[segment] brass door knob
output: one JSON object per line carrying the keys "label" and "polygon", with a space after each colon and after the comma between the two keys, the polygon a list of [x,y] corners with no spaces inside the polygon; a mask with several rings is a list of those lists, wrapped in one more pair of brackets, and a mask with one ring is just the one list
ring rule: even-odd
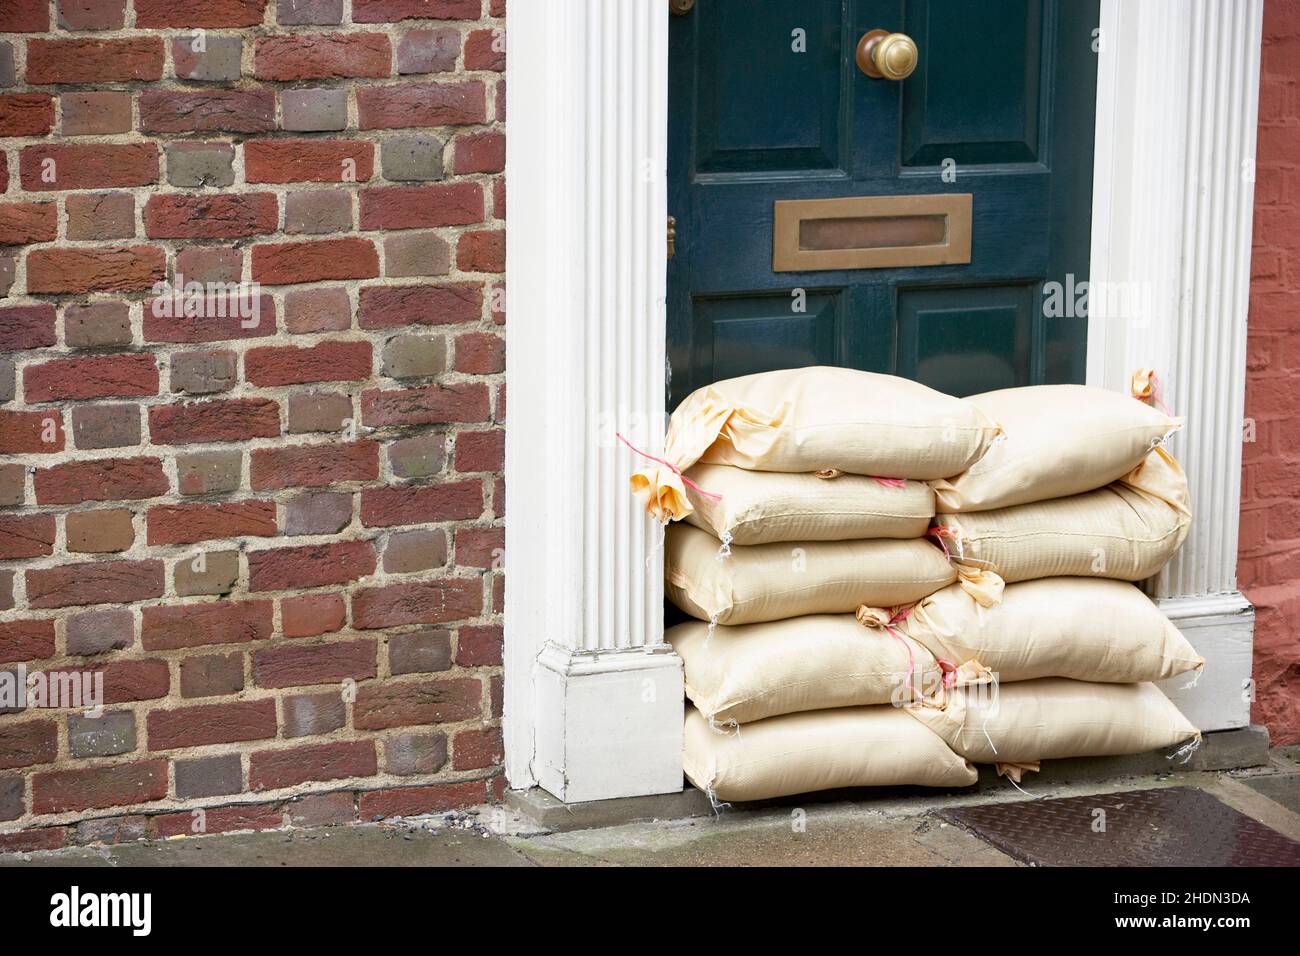
{"label": "brass door knob", "polygon": [[916,43],[904,33],[891,33],[882,29],[874,29],[863,35],[857,47],[856,61],[862,72],[871,77],[900,81],[909,76],[916,68],[919,56]]}

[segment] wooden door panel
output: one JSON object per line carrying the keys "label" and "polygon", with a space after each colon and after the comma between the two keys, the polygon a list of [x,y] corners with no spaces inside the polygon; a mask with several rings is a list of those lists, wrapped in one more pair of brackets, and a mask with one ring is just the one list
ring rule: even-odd
{"label": "wooden door panel", "polygon": [[822,292],[802,296],[768,295],[720,299],[700,298],[695,301],[697,366],[693,371],[695,377],[705,376],[704,381],[714,381],[752,373],[787,368],[838,364],[838,294]]}
{"label": "wooden door panel", "polygon": [[898,290],[898,373],[947,393],[963,396],[993,389],[1029,384],[1035,346],[1042,346],[1035,329],[1034,287],[1031,283],[1005,286],[910,289]]}

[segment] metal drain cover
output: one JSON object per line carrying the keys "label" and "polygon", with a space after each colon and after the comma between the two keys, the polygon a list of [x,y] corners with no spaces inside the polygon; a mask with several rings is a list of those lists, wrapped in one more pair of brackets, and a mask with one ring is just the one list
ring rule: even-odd
{"label": "metal drain cover", "polygon": [[1205,792],[1183,786],[1076,797],[946,809],[939,816],[964,828],[1018,860],[1043,866],[1300,866],[1300,844],[1229,807]]}

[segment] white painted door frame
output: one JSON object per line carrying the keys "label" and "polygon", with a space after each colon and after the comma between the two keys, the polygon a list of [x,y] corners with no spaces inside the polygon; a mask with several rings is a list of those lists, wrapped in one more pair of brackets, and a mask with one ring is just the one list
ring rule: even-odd
{"label": "white painted door frame", "polygon": [[[625,483],[638,459],[613,437],[617,430],[651,453],[661,448],[664,417],[667,32],[667,0],[511,0],[506,178],[509,185],[506,488],[505,738],[507,778],[514,789],[538,785],[568,802],[675,791],[682,786],[681,757],[682,663],[663,642],[661,535],[638,508]],[[1095,287],[1146,289],[1145,307],[1091,311],[1088,382],[1125,390],[1133,367],[1154,366],[1165,381],[1164,400],[1189,421],[1173,447],[1191,476],[1198,515],[1182,555],[1153,585],[1163,604],[1211,663],[1195,691],[1171,691],[1205,730],[1243,725],[1248,716],[1239,683],[1248,676],[1252,614],[1235,581],[1251,219],[1262,0],[1102,0],[1091,276]]]}

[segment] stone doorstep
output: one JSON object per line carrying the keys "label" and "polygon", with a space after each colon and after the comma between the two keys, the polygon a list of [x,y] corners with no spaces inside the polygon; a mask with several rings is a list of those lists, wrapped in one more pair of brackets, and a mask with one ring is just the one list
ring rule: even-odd
{"label": "stone doorstep", "polygon": [[[1184,765],[1170,760],[1164,751],[1112,757],[1073,758],[1045,761],[1039,774],[1026,774],[1025,784],[1101,783],[1115,778],[1175,772],[1241,770],[1269,765],[1268,730],[1259,724],[1244,728],[1206,733],[1201,746]],[[505,803],[541,831],[560,832],[615,826],[630,823],[707,816],[714,812],[706,794],[691,785],[672,793],[566,804],[540,788],[506,791]],[[857,803],[895,804],[901,797],[919,807],[933,797],[981,794],[1010,787],[991,766],[981,766],[977,785],[959,790],[922,791],[917,788],[858,788],[768,800],[732,804],[730,812],[851,800]]]}

